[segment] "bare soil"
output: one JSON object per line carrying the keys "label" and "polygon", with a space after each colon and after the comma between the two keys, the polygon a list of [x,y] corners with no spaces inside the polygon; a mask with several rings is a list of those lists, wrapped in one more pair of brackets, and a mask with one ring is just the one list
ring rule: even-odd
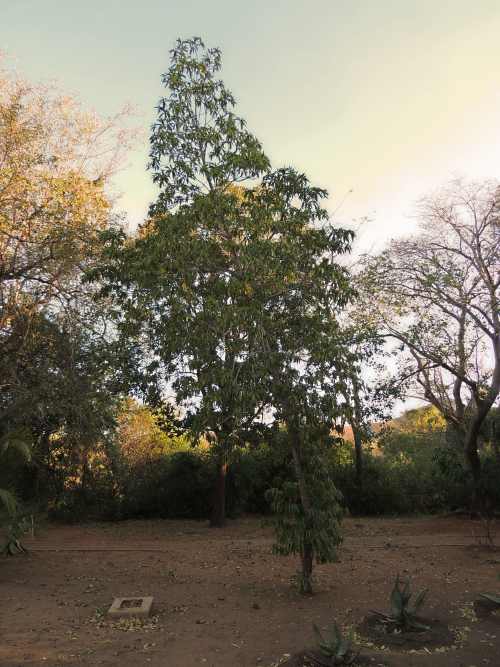
{"label": "bare soil", "polygon": [[[439,620],[453,630],[455,640],[452,646],[434,645],[417,649],[406,646],[389,647],[357,636],[358,648],[370,665],[398,667],[473,667],[499,665],[500,625],[496,613],[476,615],[474,604],[480,592],[499,590],[500,552],[477,545],[482,528],[480,522],[458,517],[414,519],[350,519],[345,522],[345,540],[338,563],[316,566],[316,595],[303,598],[291,585],[298,566],[297,559],[272,555],[272,532],[255,517],[232,521],[223,529],[210,529],[205,523],[182,521],[141,521],[79,526],[46,526],[33,538],[26,539],[29,554],[0,560],[0,666],[62,667],[68,665],[118,667],[242,667],[275,665],[314,647],[313,622],[323,628],[334,618],[346,628],[355,628],[372,609],[386,610],[395,575],[411,578],[414,589],[430,588],[424,614]],[[132,597],[154,595],[153,617],[143,620],[107,620],[105,613],[115,597]]]}
{"label": "bare soil", "polygon": [[422,631],[401,631],[389,632],[387,627],[374,615],[368,615],[356,629],[361,637],[376,645],[383,645],[389,649],[400,649],[404,650],[419,649],[428,649],[432,651],[445,647],[453,646],[456,642],[456,636],[452,629],[444,622],[437,618],[428,618],[420,617],[416,619],[420,624],[425,625],[427,629]]}

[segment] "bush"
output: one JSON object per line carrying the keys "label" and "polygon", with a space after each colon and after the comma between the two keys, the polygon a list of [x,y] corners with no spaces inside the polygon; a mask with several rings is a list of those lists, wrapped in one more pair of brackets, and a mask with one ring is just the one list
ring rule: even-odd
{"label": "bush", "polygon": [[215,469],[211,462],[205,454],[192,451],[173,453],[169,458],[166,467],[166,474],[163,480],[163,484],[158,488],[158,516],[165,518],[182,518],[203,519],[208,517],[211,509],[211,498],[215,475]]}
{"label": "bush", "polygon": [[[77,475],[66,479],[63,492],[53,496],[49,506],[51,517],[70,522],[92,519],[169,518],[206,519],[210,512],[215,476],[215,468],[209,452],[202,448],[189,448],[184,440],[177,445],[156,448],[150,458],[134,458],[129,462],[118,454],[116,460],[95,458],[86,475],[84,489]],[[472,483],[460,448],[443,437],[443,433],[406,433],[395,430],[382,434],[374,451],[365,451],[363,486],[359,488],[355,473],[353,445],[339,439],[328,451],[328,462],[333,482],[342,495],[344,506],[354,515],[385,515],[440,512],[468,507]],[[270,514],[268,489],[281,487],[294,478],[286,438],[278,437],[270,444],[250,445],[240,450],[230,465],[227,480],[226,507],[229,518],[244,513]],[[493,508],[500,508],[500,459],[493,445],[482,446],[483,483]]]}
{"label": "bush", "polygon": [[278,440],[272,445],[264,442],[258,446],[248,447],[239,452],[233,464],[229,469],[227,493],[227,504],[228,516],[233,517],[244,512],[259,514],[269,514],[270,506],[265,494],[269,489],[280,484],[282,478],[290,478],[291,472],[289,454],[283,442]]}
{"label": "bush", "polygon": [[162,454],[147,462],[141,462],[127,468],[123,475],[122,481],[123,497],[121,507],[122,518],[205,518],[208,514],[210,503],[211,470],[209,466],[202,455],[195,451],[182,451],[169,454]]}

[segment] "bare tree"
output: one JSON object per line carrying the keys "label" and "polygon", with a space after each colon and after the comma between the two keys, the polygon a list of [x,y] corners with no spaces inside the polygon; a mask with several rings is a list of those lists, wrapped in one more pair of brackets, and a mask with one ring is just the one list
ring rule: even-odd
{"label": "bare tree", "polygon": [[385,335],[400,342],[404,360],[402,375],[416,394],[436,407],[463,444],[465,456],[474,481],[476,501],[480,497],[481,465],[478,449],[478,437],[481,426],[497,399],[500,389],[500,324],[499,301],[500,271],[499,249],[500,231],[500,188],[498,182],[469,183],[455,180],[447,187],[421,201],[419,206],[420,228],[418,235],[401,240],[394,240],[381,255],[367,260],[362,284],[367,307]]}

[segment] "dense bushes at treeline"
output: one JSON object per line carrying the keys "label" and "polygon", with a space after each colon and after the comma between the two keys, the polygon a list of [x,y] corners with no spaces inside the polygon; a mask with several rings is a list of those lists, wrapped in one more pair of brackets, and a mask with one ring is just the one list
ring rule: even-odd
{"label": "dense bushes at treeline", "polygon": [[[92,452],[86,471],[55,467],[35,474],[32,466],[22,466],[21,474],[12,464],[4,467],[3,477],[17,478],[18,493],[28,502],[49,509],[51,517],[65,521],[79,521],[87,519],[174,518],[207,519],[210,512],[216,468],[207,443],[192,447],[185,435],[168,435],[158,427],[149,409],[130,403],[120,417],[117,440]],[[339,440],[332,445],[329,460],[332,476],[342,494],[345,510],[353,514],[428,513],[468,508],[470,502],[471,480],[460,449],[455,447],[442,423],[433,423],[425,416],[435,415],[431,409],[423,408],[408,413],[385,429],[366,449],[364,456],[364,473],[361,488],[355,475],[354,448],[349,441]],[[292,476],[289,451],[284,434],[278,435],[272,443],[265,442],[242,449],[229,468],[226,500],[228,516],[235,517],[243,513],[268,514],[270,509],[266,492],[273,487],[278,487]],[[500,451],[498,435],[499,414],[494,413],[485,428],[481,452],[484,469],[484,482],[490,502],[500,510]],[[33,494],[33,477],[38,478],[37,495]]]}

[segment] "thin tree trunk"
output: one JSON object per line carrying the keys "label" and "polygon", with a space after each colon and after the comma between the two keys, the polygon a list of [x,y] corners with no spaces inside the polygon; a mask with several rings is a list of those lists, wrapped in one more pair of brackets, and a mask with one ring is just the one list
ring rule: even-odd
{"label": "thin tree trunk", "polygon": [[[299,487],[301,502],[305,517],[305,523],[306,531],[310,529],[312,525],[312,507],[308,491],[301,458],[300,437],[297,428],[291,426],[290,430],[294,467]],[[304,539],[303,547],[301,557],[302,572],[300,590],[304,594],[312,594],[312,578],[314,554],[313,546],[308,539]]]}
{"label": "thin tree trunk", "polygon": [[500,419],[496,416],[492,421],[490,427],[490,437],[493,449],[494,449],[495,455],[500,460]]}
{"label": "thin tree trunk", "polygon": [[312,584],[313,560],[314,556],[312,544],[308,543],[304,543],[304,550],[301,557],[302,565],[301,593],[307,595],[313,593]]}
{"label": "thin tree trunk", "polygon": [[360,431],[357,426],[352,426],[354,440],[355,454],[355,458],[356,480],[358,487],[361,490],[363,486],[363,460],[362,439]]}
{"label": "thin tree trunk", "polygon": [[86,506],[88,502],[88,482],[89,472],[88,455],[88,451],[85,449],[82,455],[82,459],[81,486],[81,496],[83,500],[84,505]]}
{"label": "thin tree trunk", "polygon": [[217,469],[217,473],[214,490],[212,511],[210,523],[211,527],[224,527],[226,520],[226,480],[228,468],[227,462],[223,458],[218,461]]}
{"label": "thin tree trunk", "polygon": [[355,451],[355,457],[356,479],[359,489],[362,489],[363,483],[363,460],[362,437],[361,425],[362,421],[362,415],[359,391],[359,384],[355,372],[351,376],[353,391],[354,415],[351,425],[353,432]]}

